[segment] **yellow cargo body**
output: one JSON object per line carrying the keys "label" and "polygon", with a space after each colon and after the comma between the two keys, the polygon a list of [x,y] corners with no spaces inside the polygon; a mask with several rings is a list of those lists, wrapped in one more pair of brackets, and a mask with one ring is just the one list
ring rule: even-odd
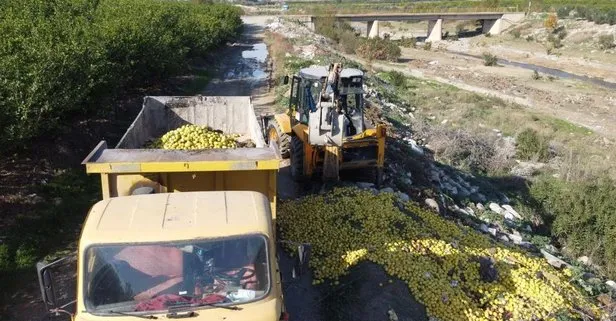
{"label": "yellow cargo body", "polygon": [[[102,195],[104,199],[112,197],[133,195],[138,188],[151,187],[154,193],[203,191],[257,191],[267,196],[270,201],[274,220],[276,205],[276,180],[280,159],[276,145],[265,145],[259,122],[256,117],[249,97],[150,97],[145,97],[142,109],[119,143],[115,148],[109,148],[105,140],[99,143],[83,162],[88,173],[97,173],[101,175]],[[241,139],[250,139],[255,147],[230,149],[186,150],[165,150],[143,148],[148,142],[184,124],[192,124],[209,127],[214,130],[219,130],[227,134],[239,134]]]}

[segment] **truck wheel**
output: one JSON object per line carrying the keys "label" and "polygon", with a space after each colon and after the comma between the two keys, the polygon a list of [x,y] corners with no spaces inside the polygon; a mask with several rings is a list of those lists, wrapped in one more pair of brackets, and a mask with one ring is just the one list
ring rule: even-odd
{"label": "truck wheel", "polygon": [[272,141],[276,141],[282,157],[285,158],[289,158],[289,153],[290,137],[288,134],[283,132],[280,126],[277,121],[273,120],[268,124],[268,143]]}
{"label": "truck wheel", "polygon": [[375,179],[374,183],[377,189],[379,189],[382,187],[383,181],[383,168],[380,168],[378,167],[374,169],[374,179]]}
{"label": "truck wheel", "polygon": [[296,136],[291,136],[290,157],[290,168],[291,176],[294,181],[301,181],[305,179],[303,167],[304,167],[304,151],[303,142]]}

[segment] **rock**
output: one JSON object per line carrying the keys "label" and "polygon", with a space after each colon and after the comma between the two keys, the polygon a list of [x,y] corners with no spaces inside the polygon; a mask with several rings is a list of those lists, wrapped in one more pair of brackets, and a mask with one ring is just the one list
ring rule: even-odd
{"label": "rock", "polygon": [[507,234],[508,238],[515,244],[517,245],[521,244],[523,240],[522,236],[514,234]]}
{"label": "rock", "polygon": [[544,257],[545,257],[549,264],[557,268],[568,268],[572,266],[561,259],[551,254],[543,249],[539,250]]}
{"label": "rock", "polygon": [[485,210],[485,208],[483,204],[481,203],[477,203],[476,206],[478,210],[483,211]]}
{"label": "rock", "polygon": [[604,283],[612,289],[612,290],[616,291],[616,282],[612,280],[609,280]]}
{"label": "rock", "polygon": [[510,203],[510,199],[505,195],[501,193],[499,193],[499,197],[501,198],[501,202],[505,204],[506,204]]}
{"label": "rock", "polygon": [[503,241],[504,242],[508,242],[511,240],[506,236],[508,235],[502,234],[499,236],[499,240]]}
{"label": "rock", "polygon": [[358,187],[362,189],[369,189],[374,187],[374,185],[373,183],[365,182],[358,182],[356,183],[357,187]]}
{"label": "rock", "polygon": [[510,213],[518,219],[522,220],[523,219],[522,216],[509,205],[507,204],[501,205],[501,207]]}
{"label": "rock", "polygon": [[432,65],[437,65],[439,62],[435,60],[433,61],[431,61],[427,64]]}
{"label": "rock", "polygon": [[396,194],[401,201],[406,202],[410,200],[410,197],[405,193],[400,192],[396,193]]}
{"label": "rock", "polygon": [[487,199],[484,194],[478,193],[473,193],[475,194],[471,194],[470,197],[473,202],[479,202],[484,203],[488,200]]}
{"label": "rock", "polygon": [[479,228],[480,228],[481,231],[485,233],[489,233],[489,229],[487,225],[483,223],[482,223]]}
{"label": "rock", "polygon": [[474,210],[472,208],[468,207],[466,207],[465,210],[467,212],[471,215],[474,216],[475,214]]}
{"label": "rock", "polygon": [[471,192],[466,189],[467,188],[461,187],[459,188],[458,189],[458,194],[462,197],[466,197],[470,196]]}
{"label": "rock", "polygon": [[577,261],[585,265],[591,265],[592,263],[590,258],[586,256],[582,256],[578,258]]}
{"label": "rock", "polygon": [[450,186],[449,191],[451,194],[456,195],[458,194],[458,189],[454,186]]}
{"label": "rock", "polygon": [[498,230],[499,229],[491,227],[487,229],[489,230],[488,231],[491,235],[496,237]]}
{"label": "rock", "polygon": [[434,199],[428,198],[424,201],[426,205],[427,205],[431,208],[435,210],[435,211],[440,213],[440,208],[438,204]]}
{"label": "rock", "polygon": [[480,275],[481,279],[485,282],[493,282],[497,280],[498,278],[498,272],[494,264],[494,260],[488,257],[484,257],[480,258]]}
{"label": "rock", "polygon": [[530,225],[526,225],[524,229],[528,232],[531,233],[533,232],[532,227]]}
{"label": "rock", "polygon": [[556,254],[559,253],[558,249],[554,246],[550,244],[546,244],[545,246],[544,244],[544,249],[548,251],[550,253]]}
{"label": "rock", "polygon": [[498,214],[502,214],[504,211],[499,205],[493,202],[489,204],[489,208],[494,212]]}
{"label": "rock", "polygon": [[505,219],[513,221],[514,219],[515,221],[515,216],[509,212],[507,211],[503,211],[503,216],[504,214]]}
{"label": "rock", "polygon": [[393,188],[389,187],[387,187],[382,189],[378,192],[383,193],[394,193],[394,192]]}

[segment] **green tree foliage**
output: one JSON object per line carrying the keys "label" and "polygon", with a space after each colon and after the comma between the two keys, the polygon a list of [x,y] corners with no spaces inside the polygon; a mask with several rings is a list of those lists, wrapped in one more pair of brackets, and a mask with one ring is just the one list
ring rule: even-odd
{"label": "green tree foliage", "polygon": [[55,0],[5,0],[0,3],[0,101],[0,144],[15,143],[67,125],[66,119],[78,114],[85,114],[101,107],[101,98],[112,98],[127,86],[139,85],[165,78],[185,67],[187,59],[205,53],[236,34],[241,26],[240,9],[221,4],[199,5],[186,2],[147,0]]}
{"label": "green tree foliage", "polygon": [[359,45],[357,49],[357,54],[367,59],[372,60],[382,60],[395,61],[399,58],[401,54],[401,49],[395,42],[377,37],[375,38],[363,39]]}
{"label": "green tree foliage", "polygon": [[545,177],[531,186],[531,195],[542,205],[546,221],[552,224],[552,235],[559,240],[574,256],[587,255],[597,264],[603,267],[610,277],[616,277],[616,244],[614,240],[616,236],[616,221],[614,217],[616,210],[616,190],[614,181],[606,178],[572,183],[568,183],[553,177]]}

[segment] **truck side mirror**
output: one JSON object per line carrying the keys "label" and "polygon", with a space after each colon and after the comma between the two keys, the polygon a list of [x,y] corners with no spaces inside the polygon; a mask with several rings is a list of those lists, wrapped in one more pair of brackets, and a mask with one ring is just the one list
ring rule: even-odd
{"label": "truck side mirror", "polygon": [[283,84],[286,85],[289,83],[289,79],[288,75],[285,75],[283,79]]}
{"label": "truck side mirror", "polygon": [[[57,315],[59,311],[66,313],[74,307],[75,301],[72,293],[66,291],[74,287],[71,286],[73,279],[67,279],[62,271],[74,271],[76,261],[76,257],[66,256],[53,261],[54,262],[38,262],[36,265],[37,273],[42,299],[48,312],[51,312]],[[54,278],[56,272],[62,280],[62,284],[56,284]]]}
{"label": "truck side mirror", "polygon": [[39,262],[36,264],[37,272],[42,299],[45,304],[47,311],[57,308],[56,297],[54,288],[54,284],[51,269],[51,267],[57,264],[56,261],[49,264],[43,262]]}
{"label": "truck side mirror", "polygon": [[298,254],[293,271],[293,278],[299,278],[304,272],[306,268],[309,261],[309,257],[311,248],[309,244],[302,244],[298,245]]}

